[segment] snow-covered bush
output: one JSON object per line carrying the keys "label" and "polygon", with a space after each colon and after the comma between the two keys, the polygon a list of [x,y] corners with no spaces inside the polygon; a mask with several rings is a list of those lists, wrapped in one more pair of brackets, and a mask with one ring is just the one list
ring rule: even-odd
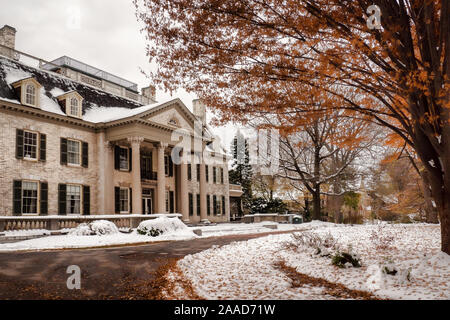
{"label": "snow-covered bush", "polygon": [[369,289],[383,289],[389,287],[400,285],[411,282],[412,280],[412,267],[402,267],[393,263],[394,262],[387,262],[380,264],[375,264],[368,267],[366,272],[370,275],[368,276],[366,283]]}
{"label": "snow-covered bush", "polygon": [[79,225],[74,229],[69,232],[70,235],[84,236],[97,235],[107,235],[116,234],[120,232],[114,223],[106,220],[97,220],[89,223],[83,223]]}
{"label": "snow-covered bush", "polygon": [[342,252],[338,251],[333,254],[331,258],[332,260],[332,264],[340,268],[357,267],[361,267],[361,262],[359,257],[355,254],[349,251],[350,252]]}
{"label": "snow-covered bush", "polygon": [[286,244],[286,248],[297,250],[302,247],[313,248],[316,254],[323,256],[328,256],[332,250],[336,250],[337,243],[336,239],[329,233],[323,236],[313,232],[302,232],[300,233],[294,233],[292,236],[291,241]]}
{"label": "snow-covered bush", "polygon": [[142,235],[146,235],[156,237],[164,234],[164,235],[176,233],[191,232],[188,228],[180,219],[176,218],[170,218],[162,216],[155,219],[147,220],[140,223],[137,229],[137,232]]}

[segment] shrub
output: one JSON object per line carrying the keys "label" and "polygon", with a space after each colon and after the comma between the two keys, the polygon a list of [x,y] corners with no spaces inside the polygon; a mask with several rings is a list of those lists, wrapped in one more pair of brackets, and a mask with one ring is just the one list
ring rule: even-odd
{"label": "shrub", "polygon": [[146,227],[142,227],[137,229],[137,232],[142,235],[148,235],[154,237],[156,237],[162,235],[164,232],[162,230],[152,227],[149,229]]}
{"label": "shrub", "polygon": [[81,223],[74,229],[69,232],[70,235],[84,236],[97,235],[107,235],[116,234],[120,232],[114,223],[106,220],[98,220],[88,223]]}
{"label": "shrub", "polygon": [[341,252],[337,251],[331,258],[332,260],[332,264],[340,268],[345,268],[350,266],[350,265],[354,267],[361,267],[361,263],[359,258],[354,254],[346,252]]}
{"label": "shrub", "polygon": [[329,251],[336,248],[336,244],[337,242],[335,238],[328,232],[325,236],[321,236],[316,233],[310,232],[302,232],[300,233],[296,233],[292,234],[291,241],[287,243],[287,247],[291,249],[297,249],[300,247],[309,247],[315,249],[315,254],[327,255]]}

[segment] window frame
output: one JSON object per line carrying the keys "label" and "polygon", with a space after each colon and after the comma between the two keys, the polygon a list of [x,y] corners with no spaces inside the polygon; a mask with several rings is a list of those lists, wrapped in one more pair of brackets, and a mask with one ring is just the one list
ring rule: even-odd
{"label": "window frame", "polygon": [[[83,200],[84,202],[83,195],[83,186],[79,184],[66,184],[66,215],[70,216],[83,215]],[[72,187],[78,187],[79,189],[79,213],[69,213],[69,198],[68,200],[69,194],[69,188]]]}
{"label": "window frame", "polygon": [[[130,148],[128,147],[118,146],[119,150],[119,171],[123,171],[126,172],[131,170],[129,170],[130,166]],[[126,150],[126,158],[127,168],[122,168],[121,163],[122,165],[121,156],[122,156],[121,152],[122,150]]]}
{"label": "window frame", "polygon": [[[34,180],[20,180],[22,181],[21,194],[21,206],[22,206],[21,210],[21,214],[25,216],[36,216],[40,214],[40,181]],[[24,213],[24,183],[34,183],[37,185],[36,206],[36,213]]]}
{"label": "window frame", "polygon": [[[37,162],[39,158],[40,140],[40,135],[39,133],[35,131],[23,129],[23,141],[22,145],[23,149],[23,155],[22,159],[28,161]],[[35,150],[36,157],[34,158],[26,157],[25,154],[25,136],[27,133],[36,135],[36,146],[35,144],[36,152]]]}
{"label": "window frame", "polygon": [[169,190],[165,190],[165,213],[170,213],[170,192]]}
{"label": "window frame", "polygon": [[165,176],[168,177],[170,172],[170,162],[169,155],[164,155],[164,166]]}
{"label": "window frame", "polygon": [[[130,192],[130,188],[126,187],[120,187],[119,196],[119,210],[120,214],[129,214],[130,212],[130,199],[131,197]],[[125,211],[122,210],[122,201],[126,201],[127,205],[127,210]],[[122,195],[122,191],[126,191],[127,196],[127,200],[123,200]]]}
{"label": "window frame", "polygon": [[[75,96],[70,96],[66,98],[66,108],[68,112],[67,113],[66,111],[67,115],[74,117],[81,118],[81,112],[82,108],[80,107],[81,103],[80,104],[80,99]],[[77,111],[77,112],[75,115],[72,111],[72,106],[73,108],[72,101],[76,101],[77,103],[77,107],[76,105]]]}
{"label": "window frame", "polygon": [[[38,100],[37,93],[38,89],[36,85],[34,83],[30,82],[25,82],[24,85],[24,94],[22,103],[25,105],[33,107],[38,107]],[[34,100],[34,103],[28,102],[28,97],[31,96],[32,96]],[[33,88],[33,92],[34,91],[31,95],[28,91],[28,88]]]}
{"label": "window frame", "polygon": [[[67,138],[67,164],[68,166],[81,167],[82,163],[82,141],[74,139]],[[69,142],[74,142],[78,143],[79,148],[78,149],[78,162],[77,164],[69,162],[70,156],[69,158],[69,153],[74,153],[69,151]]]}

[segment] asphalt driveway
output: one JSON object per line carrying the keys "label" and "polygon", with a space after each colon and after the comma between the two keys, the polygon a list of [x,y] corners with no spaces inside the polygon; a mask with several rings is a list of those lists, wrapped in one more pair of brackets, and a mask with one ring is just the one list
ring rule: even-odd
{"label": "asphalt driveway", "polygon": [[[184,241],[163,242],[143,245],[98,249],[85,249],[54,251],[15,253],[0,253],[0,299],[143,299],[144,295],[136,290],[137,287],[156,285],[155,273],[158,268],[172,259],[178,259],[190,254],[196,253],[217,245],[225,245],[235,241],[241,241],[273,234],[290,232],[271,232],[260,234],[226,236]],[[67,290],[66,280],[70,275],[66,273],[67,267],[71,265],[78,265],[81,270],[81,290]]]}

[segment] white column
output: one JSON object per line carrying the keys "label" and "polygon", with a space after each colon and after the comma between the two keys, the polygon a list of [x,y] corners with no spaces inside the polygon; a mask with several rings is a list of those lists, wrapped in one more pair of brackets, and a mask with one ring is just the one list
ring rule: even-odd
{"label": "white column", "polygon": [[96,188],[92,190],[97,194],[97,210],[96,214],[102,215],[106,214],[106,200],[107,196],[106,191],[107,193],[106,186],[106,166],[107,150],[106,152],[107,146],[105,140],[105,132],[99,132],[97,136],[97,160],[98,176]]}
{"label": "white column", "polygon": [[112,145],[109,141],[104,141],[105,155],[105,164],[99,163],[99,167],[104,166],[104,174],[105,176],[103,189],[104,193],[104,206],[106,214],[115,214],[114,205],[114,178],[113,180],[114,174],[114,149]]}
{"label": "white column", "polygon": [[207,211],[206,190],[206,166],[204,161],[202,157],[200,165],[200,183],[199,181],[200,187],[200,213],[201,221],[205,221],[208,220],[207,217]]}
{"label": "white column", "polygon": [[180,165],[180,187],[181,197],[180,195],[181,203],[181,212],[183,219],[183,221],[188,222],[189,222],[189,206],[188,185],[188,171],[187,167],[188,167],[186,160],[182,156],[182,161]]}
{"label": "white column", "polygon": [[140,157],[140,144],[143,142],[144,138],[140,137],[131,137],[127,139],[131,143],[132,151],[132,214],[142,214],[142,193],[141,180]]}
{"label": "white column", "polygon": [[166,182],[165,177],[165,169],[164,156],[165,148],[169,145],[166,143],[160,143],[158,146],[158,152],[157,150],[158,155],[157,172],[157,202],[156,206],[157,208],[156,213],[166,213],[165,190],[165,186]]}

